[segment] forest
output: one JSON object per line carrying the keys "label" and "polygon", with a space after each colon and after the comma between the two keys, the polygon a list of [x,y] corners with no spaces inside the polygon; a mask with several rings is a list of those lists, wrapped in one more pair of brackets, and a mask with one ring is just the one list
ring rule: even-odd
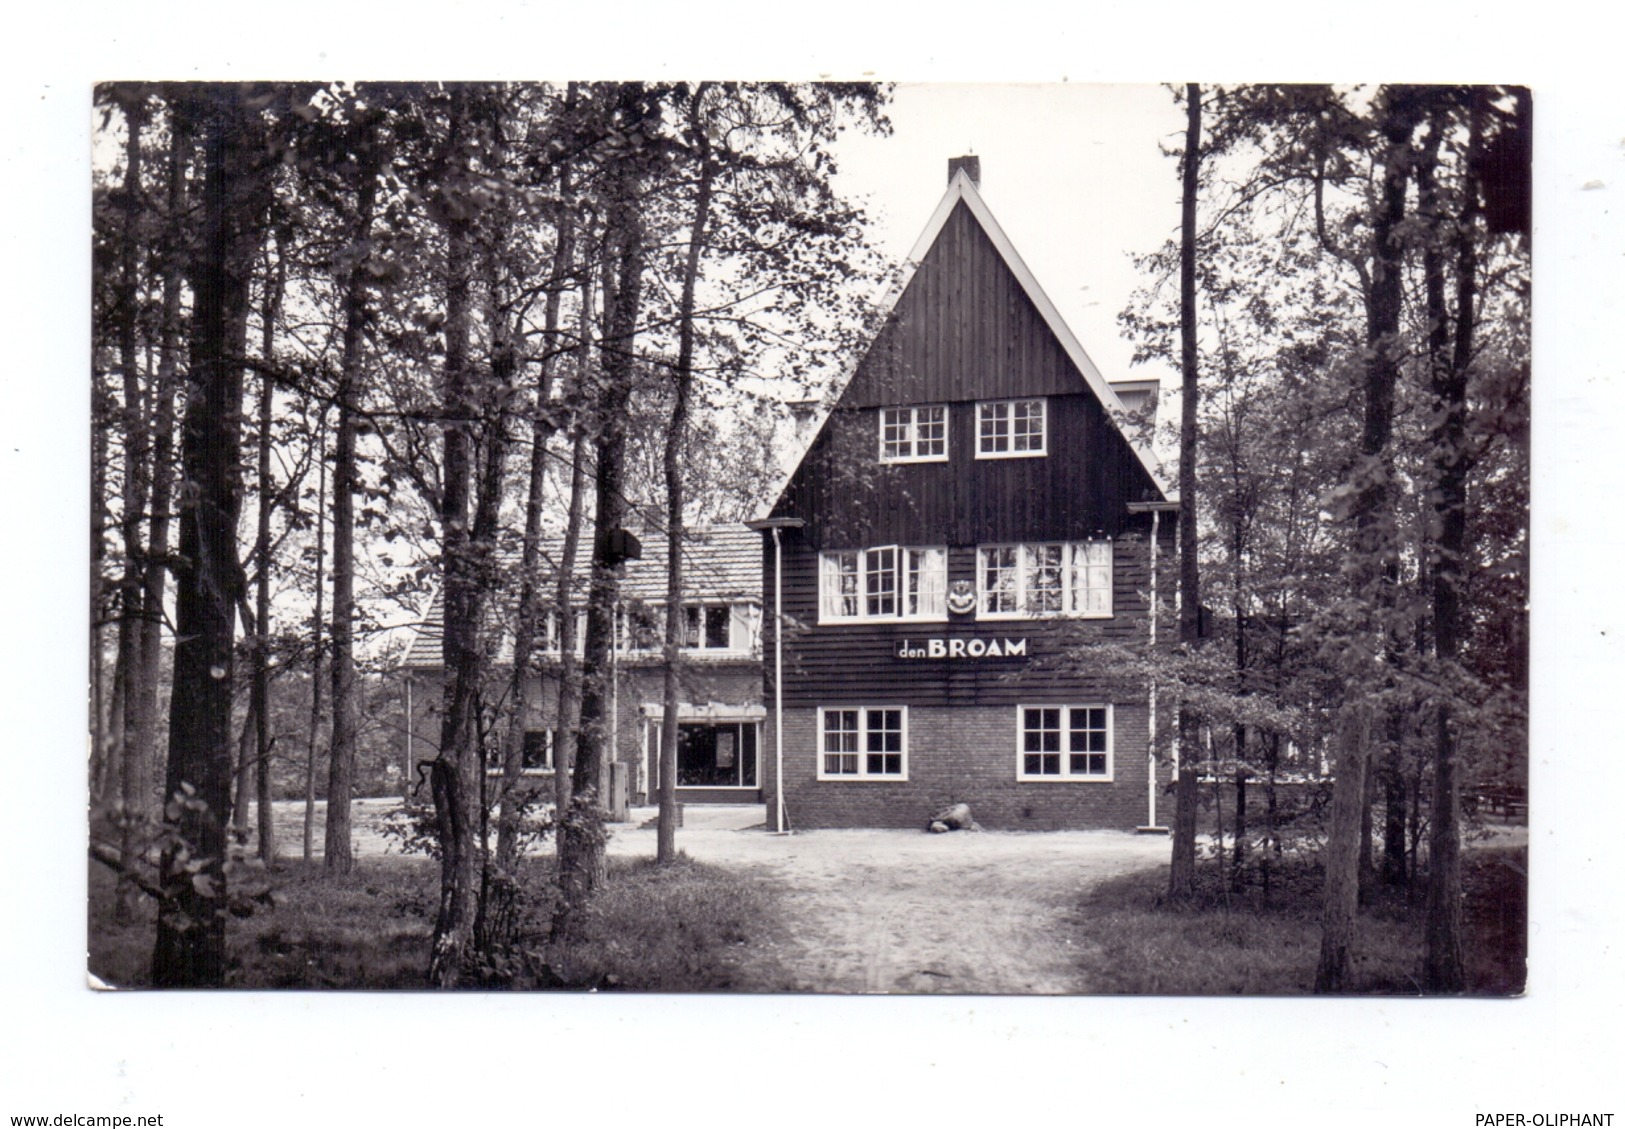
{"label": "forest", "polygon": [[[275,904],[279,868],[296,857],[336,881],[353,869],[352,798],[417,790],[436,864],[421,985],[490,987],[512,963],[497,925],[523,885],[521,805],[500,803],[520,774],[527,681],[549,614],[560,623],[566,770],[539,821],[556,846],[546,930],[566,936],[618,880],[604,851],[605,693],[617,582],[614,532],[637,522],[667,535],[666,729],[675,734],[684,529],[752,515],[796,435],[796,414],[829,401],[838,364],[874,336],[877,295],[894,269],[866,238],[864,213],[832,190],[843,131],[888,131],[885,85],[704,83],[108,84],[98,87],[93,198],[90,766],[91,868],[111,877],[109,915],[151,924],[150,983],[175,987],[232,983],[231,930]],[[1187,86],[1171,88],[1188,121],[1178,152],[1179,235],[1138,261],[1145,285],[1119,319],[1141,358],[1179,371],[1178,418],[1156,438],[1181,501],[1178,605],[1163,592],[1163,643],[1118,657],[1175,718],[1156,753],[1179,762],[1164,906],[1191,905],[1213,886],[1263,894],[1308,857],[1320,910],[1315,991],[1352,991],[1358,919],[1386,895],[1424,905],[1423,992],[1463,992],[1462,849],[1482,807],[1526,809],[1531,95],[1513,86]],[[416,782],[393,774],[392,640],[440,592],[446,686],[436,755]],[[1305,767],[1333,787],[1312,820],[1289,821],[1276,799]],[[278,842],[273,802],[304,800],[304,843]],[[675,796],[660,795],[659,863],[677,863]],[[570,575],[581,538],[591,536],[589,576]],[[584,639],[575,647],[577,582],[586,584]],[[319,863],[310,812],[327,810]]]}

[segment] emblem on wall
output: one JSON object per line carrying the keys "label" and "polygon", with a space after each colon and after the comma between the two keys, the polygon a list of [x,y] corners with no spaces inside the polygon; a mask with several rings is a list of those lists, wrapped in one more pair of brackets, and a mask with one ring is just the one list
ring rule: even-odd
{"label": "emblem on wall", "polygon": [[976,602],[976,596],[972,582],[965,580],[957,580],[950,584],[946,597],[946,605],[949,611],[954,614],[967,614],[974,609]]}

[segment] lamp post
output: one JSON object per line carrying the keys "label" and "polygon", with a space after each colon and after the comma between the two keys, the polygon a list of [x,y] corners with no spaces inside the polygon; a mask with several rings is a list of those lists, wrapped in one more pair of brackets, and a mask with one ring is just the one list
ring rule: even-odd
{"label": "lamp post", "polygon": [[802,519],[793,517],[779,517],[746,523],[747,527],[758,532],[772,530],[774,548],[775,698],[774,714],[775,726],[775,813],[773,828],[776,833],[787,834],[783,793],[782,658],[782,547],[779,533],[784,529],[801,529],[805,524]]}

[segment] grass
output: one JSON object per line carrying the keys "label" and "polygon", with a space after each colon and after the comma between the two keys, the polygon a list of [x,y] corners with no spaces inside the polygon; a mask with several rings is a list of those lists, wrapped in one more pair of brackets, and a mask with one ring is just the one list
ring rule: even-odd
{"label": "grass", "polygon": [[[1268,905],[1254,888],[1238,895],[1224,893],[1211,869],[1201,875],[1196,899],[1189,907],[1164,904],[1165,870],[1142,871],[1100,884],[1085,896],[1077,909],[1075,939],[1083,939],[1089,992],[1130,994],[1283,995],[1310,993],[1319,954],[1320,877],[1316,863],[1287,859],[1279,866]],[[1483,848],[1464,855],[1464,939],[1469,993],[1480,995],[1513,995],[1522,992],[1526,973],[1526,851],[1521,848]],[[1353,994],[1416,994],[1420,992],[1424,913],[1419,895],[1413,902],[1390,893],[1362,911],[1356,920],[1352,965]]]}
{"label": "grass", "polygon": [[[609,885],[577,916],[565,940],[553,942],[547,936],[553,906],[551,858],[528,862],[503,919],[502,938],[483,967],[483,984],[493,987],[670,992],[780,989],[789,983],[773,956],[786,933],[770,897],[752,877],[681,859],[671,867],[611,859]],[[350,876],[329,877],[318,864],[281,863],[268,874],[275,905],[228,924],[229,986],[245,988],[423,989],[438,888],[438,864],[425,859],[388,857],[358,860]],[[123,987],[147,987],[154,928],[150,898],[129,923],[114,920],[114,881],[104,868],[92,863],[89,969],[105,982]]]}
{"label": "grass", "polygon": [[775,901],[749,870],[727,870],[683,859],[663,869],[646,860],[624,866],[576,923],[567,942],[545,949],[546,964],[566,985],[658,992],[733,991],[780,991],[789,989],[793,979],[776,954],[789,931],[779,918]]}

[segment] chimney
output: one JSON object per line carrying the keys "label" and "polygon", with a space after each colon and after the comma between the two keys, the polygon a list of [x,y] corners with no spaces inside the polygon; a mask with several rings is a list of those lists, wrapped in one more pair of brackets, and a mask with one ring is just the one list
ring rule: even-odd
{"label": "chimney", "polygon": [[948,179],[951,184],[956,172],[963,170],[974,186],[980,188],[980,159],[973,154],[949,159],[948,166]]}

